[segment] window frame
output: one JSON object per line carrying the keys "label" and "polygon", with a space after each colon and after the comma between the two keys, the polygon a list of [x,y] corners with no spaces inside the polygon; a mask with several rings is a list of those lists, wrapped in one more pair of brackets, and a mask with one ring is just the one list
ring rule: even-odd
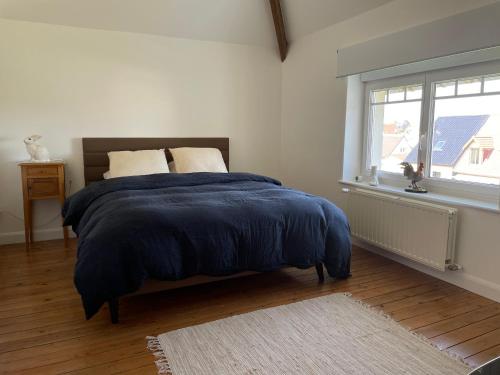
{"label": "window frame", "polygon": [[[435,93],[435,83],[452,80],[500,74],[500,61],[481,63],[397,77],[388,78],[365,82],[364,93],[363,118],[364,124],[362,166],[362,172],[365,176],[370,174],[372,146],[372,123],[370,95],[372,90],[386,89],[415,84],[421,84],[423,88],[420,121],[420,138],[417,163],[424,162],[424,172],[425,178],[424,183],[427,188],[440,193],[488,201],[498,201],[500,185],[447,179],[431,176],[430,165],[431,167],[433,128]],[[379,177],[383,184],[390,185],[403,186],[408,183],[402,174],[379,170]],[[458,97],[492,95],[499,95],[495,93],[467,94]],[[484,85],[484,80],[482,80],[481,89]],[[449,97],[438,97],[441,99]]]}
{"label": "window frame", "polygon": [[[425,91],[425,87],[421,80],[426,78],[424,74],[414,74],[416,75],[378,80],[365,84],[365,92],[364,96],[365,100],[364,113],[364,122],[365,126],[363,148],[363,154],[362,159],[364,162],[363,171],[365,175],[369,175],[372,163],[371,158],[372,139],[373,139],[372,135],[371,96],[371,91],[380,89],[395,88],[393,87],[408,86],[422,84],[422,100],[410,100],[413,101],[422,101],[420,122],[422,126],[422,111]],[[397,175],[396,173],[380,171],[381,174]],[[397,102],[387,102],[390,103],[399,103]]]}

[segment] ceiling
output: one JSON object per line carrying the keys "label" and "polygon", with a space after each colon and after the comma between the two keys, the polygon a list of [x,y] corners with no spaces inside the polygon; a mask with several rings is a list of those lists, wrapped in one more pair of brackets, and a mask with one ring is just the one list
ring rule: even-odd
{"label": "ceiling", "polygon": [[287,36],[290,41],[294,41],[303,36],[322,29],[378,7],[393,0],[281,0],[287,29]]}
{"label": "ceiling", "polygon": [[[266,46],[274,46],[276,41],[270,8],[268,0],[45,0],[0,0],[0,17],[19,20],[89,28],[154,34],[184,38]],[[289,42],[293,41],[305,35],[377,7],[392,0],[281,0]]]}

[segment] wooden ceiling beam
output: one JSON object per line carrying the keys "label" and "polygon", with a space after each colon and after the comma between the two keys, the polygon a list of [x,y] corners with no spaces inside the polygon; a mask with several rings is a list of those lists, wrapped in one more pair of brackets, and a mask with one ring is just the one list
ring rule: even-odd
{"label": "wooden ceiling beam", "polygon": [[285,27],[284,20],[282,12],[280,0],[269,0],[271,8],[277,38],[281,60],[283,62],[286,58],[288,50],[288,43],[286,37]]}

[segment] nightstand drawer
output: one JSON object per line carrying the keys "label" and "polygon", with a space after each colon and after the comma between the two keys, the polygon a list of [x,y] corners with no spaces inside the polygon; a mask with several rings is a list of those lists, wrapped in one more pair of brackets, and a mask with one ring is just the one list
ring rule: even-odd
{"label": "nightstand drawer", "polygon": [[45,177],[54,176],[54,177],[58,176],[58,166],[56,165],[48,165],[34,166],[32,165],[27,168],[27,176],[30,177]]}
{"label": "nightstand drawer", "polygon": [[52,178],[32,178],[28,179],[28,191],[30,199],[37,199],[53,197],[57,197],[59,194],[59,190],[58,177]]}

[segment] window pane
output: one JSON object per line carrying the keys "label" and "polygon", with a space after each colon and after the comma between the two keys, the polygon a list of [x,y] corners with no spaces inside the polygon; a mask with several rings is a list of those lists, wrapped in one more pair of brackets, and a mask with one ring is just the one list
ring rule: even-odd
{"label": "window pane", "polygon": [[378,165],[381,170],[389,172],[401,173],[401,169],[400,162],[407,161],[413,163],[417,162],[417,146],[419,138],[421,102],[418,101],[372,106],[371,120],[372,124],[372,134],[371,155],[372,164]]}
{"label": "window pane", "polygon": [[470,148],[469,151],[469,163],[472,164],[479,164],[480,160],[480,149],[478,148]]}
{"label": "window pane", "polygon": [[421,99],[422,97],[422,85],[417,85],[413,86],[408,86],[407,88],[406,99],[409,100]]}
{"label": "window pane", "polygon": [[455,94],[455,81],[446,81],[448,82],[444,82],[436,83],[435,92],[435,97],[454,96]]}
{"label": "window pane", "polygon": [[404,101],[405,99],[404,94],[405,96],[405,89],[404,87],[402,88],[398,88],[390,89],[389,92],[389,102],[400,101]]}
{"label": "window pane", "polygon": [[479,78],[473,78],[469,79],[463,79],[458,81],[458,86],[457,91],[458,95],[477,94],[481,93],[481,79]]}
{"label": "window pane", "polygon": [[500,92],[500,75],[496,75],[496,76],[485,77],[484,80],[484,92],[488,93],[495,92]]}
{"label": "window pane", "polygon": [[387,101],[387,90],[379,90],[377,91],[372,91],[372,102],[375,103],[383,103]]}
{"label": "window pane", "polygon": [[431,177],[439,174],[440,178],[481,183],[500,184],[500,105],[500,94],[471,97],[439,99],[435,99],[435,106],[431,161]]}

